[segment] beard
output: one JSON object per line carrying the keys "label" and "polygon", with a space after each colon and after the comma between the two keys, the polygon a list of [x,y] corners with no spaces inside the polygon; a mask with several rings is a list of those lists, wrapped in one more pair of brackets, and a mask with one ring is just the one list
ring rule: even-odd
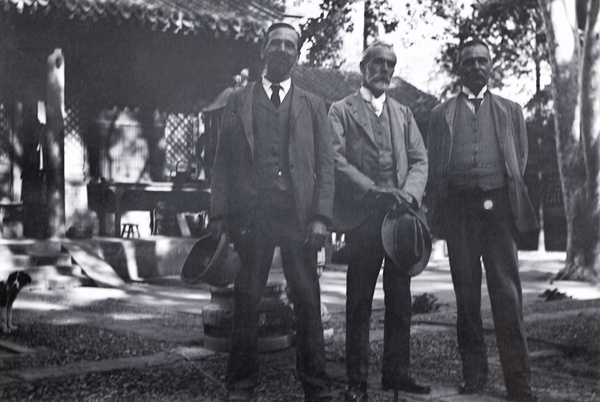
{"label": "beard", "polygon": [[378,75],[377,76],[369,77],[366,81],[367,84],[370,89],[374,89],[382,92],[387,90],[390,84],[391,80],[391,78],[386,76]]}
{"label": "beard", "polygon": [[474,86],[478,86],[482,87],[488,83],[489,78],[485,73],[481,72],[474,72],[464,76],[463,81],[464,84],[468,87]]}
{"label": "beard", "polygon": [[287,55],[281,52],[277,52],[268,56],[265,62],[266,62],[267,74],[274,79],[277,79],[281,77],[286,76],[290,72],[293,67],[295,63],[295,59],[292,59]]}

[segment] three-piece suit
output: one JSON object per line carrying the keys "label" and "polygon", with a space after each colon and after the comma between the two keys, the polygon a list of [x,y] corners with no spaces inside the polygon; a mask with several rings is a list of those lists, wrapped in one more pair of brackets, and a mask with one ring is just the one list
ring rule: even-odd
{"label": "three-piece suit", "polygon": [[349,263],[347,272],[346,335],[347,376],[351,384],[365,384],[368,377],[369,338],[370,320],[374,291],[383,260],[385,259],[383,282],[385,297],[385,312],[383,366],[382,370],[384,381],[393,383],[408,376],[410,341],[411,302],[410,278],[387,257],[382,245],[381,226],[389,207],[375,203],[369,192],[377,185],[392,186],[402,190],[420,204],[426,184],[428,171],[427,155],[423,140],[410,109],[387,96],[379,117],[369,106],[359,91],[333,104],[328,113],[333,140],[336,189],[335,194],[333,227],[336,232],[345,232]]}
{"label": "three-piece suit", "polygon": [[280,246],[284,270],[295,315],[297,369],[307,397],[316,398],[329,395],[325,364],[323,329],[321,321],[320,294],[316,265],[316,250],[312,250],[306,241],[309,222],[315,218],[327,223],[331,222],[334,189],[332,145],[324,102],[292,85],[279,107],[274,106],[259,81],[231,94],[225,108],[216,154],[211,191],[211,219],[227,219],[230,234],[243,265],[234,285],[234,313],[231,351],[226,376],[227,389],[254,389],[258,380],[257,345],[257,308],[264,291],[275,247]]}
{"label": "three-piece suit", "polygon": [[529,201],[523,179],[528,149],[524,118],[519,105],[487,91],[479,109],[470,108],[466,95],[462,93],[435,107],[430,116],[428,134],[429,174],[428,195],[431,202],[430,226],[434,235],[447,241],[452,276],[457,302],[457,328],[459,348],[462,359],[464,380],[473,384],[485,384],[488,369],[480,309],[482,272],[481,258],[484,264],[501,364],[509,394],[517,393],[529,386],[528,350],[522,316],[522,293],[518,270],[518,260],[516,240],[518,233],[535,229],[537,225],[536,215]]}

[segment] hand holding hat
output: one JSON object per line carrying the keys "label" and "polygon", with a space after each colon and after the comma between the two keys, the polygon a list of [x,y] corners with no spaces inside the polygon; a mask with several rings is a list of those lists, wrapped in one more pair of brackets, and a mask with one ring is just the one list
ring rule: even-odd
{"label": "hand holding hat", "polygon": [[399,212],[404,211],[410,207],[418,210],[418,204],[414,199],[414,198],[407,193],[396,187],[375,185],[370,191],[370,193],[376,203],[380,203],[387,209],[395,208]]}
{"label": "hand holding hat", "polygon": [[421,273],[428,263],[431,255],[432,243],[428,227],[423,212],[415,210],[412,208],[405,208],[403,211],[393,210],[387,213],[384,219],[381,230],[383,246],[386,253],[403,272],[410,276],[415,276]]}

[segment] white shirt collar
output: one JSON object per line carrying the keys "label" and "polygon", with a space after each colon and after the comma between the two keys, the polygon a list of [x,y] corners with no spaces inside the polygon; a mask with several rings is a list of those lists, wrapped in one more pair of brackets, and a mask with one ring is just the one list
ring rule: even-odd
{"label": "white shirt collar", "polygon": [[[291,78],[287,78],[287,79],[279,83],[278,84],[283,88],[279,91],[284,93],[282,95],[280,92],[280,98],[282,102],[283,100],[289,91],[291,87]],[[265,77],[267,76],[263,76],[262,79],[262,85],[265,91],[269,98],[271,97],[272,93],[271,85],[274,83]]]}
{"label": "white shirt collar", "polygon": [[480,90],[479,94],[473,94],[469,88],[463,85],[461,89],[462,93],[464,93],[467,97],[469,99],[477,98],[478,99],[483,99],[487,90],[488,90],[487,85],[486,85]]}
{"label": "white shirt collar", "polygon": [[367,102],[371,102],[372,100],[379,101],[381,104],[385,102],[386,98],[386,94],[384,91],[379,97],[375,97],[369,89],[361,85],[360,90],[359,89],[362,98]]}

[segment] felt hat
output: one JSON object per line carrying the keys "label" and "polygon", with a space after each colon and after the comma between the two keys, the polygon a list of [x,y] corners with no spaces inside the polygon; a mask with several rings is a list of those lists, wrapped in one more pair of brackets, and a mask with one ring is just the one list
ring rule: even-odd
{"label": "felt hat", "polygon": [[227,234],[223,234],[218,241],[209,235],[199,239],[194,245],[183,266],[180,276],[185,283],[191,284],[195,284],[202,281],[210,285],[220,287],[225,287],[234,282],[241,267],[241,261],[239,256],[230,244]]}
{"label": "felt hat", "polygon": [[429,231],[425,218],[422,212],[411,209],[405,209],[402,213],[394,210],[388,212],[384,219],[381,230],[383,246],[386,253],[403,272],[411,277],[420,274],[424,269],[428,263],[431,255],[432,245],[431,237]]}

